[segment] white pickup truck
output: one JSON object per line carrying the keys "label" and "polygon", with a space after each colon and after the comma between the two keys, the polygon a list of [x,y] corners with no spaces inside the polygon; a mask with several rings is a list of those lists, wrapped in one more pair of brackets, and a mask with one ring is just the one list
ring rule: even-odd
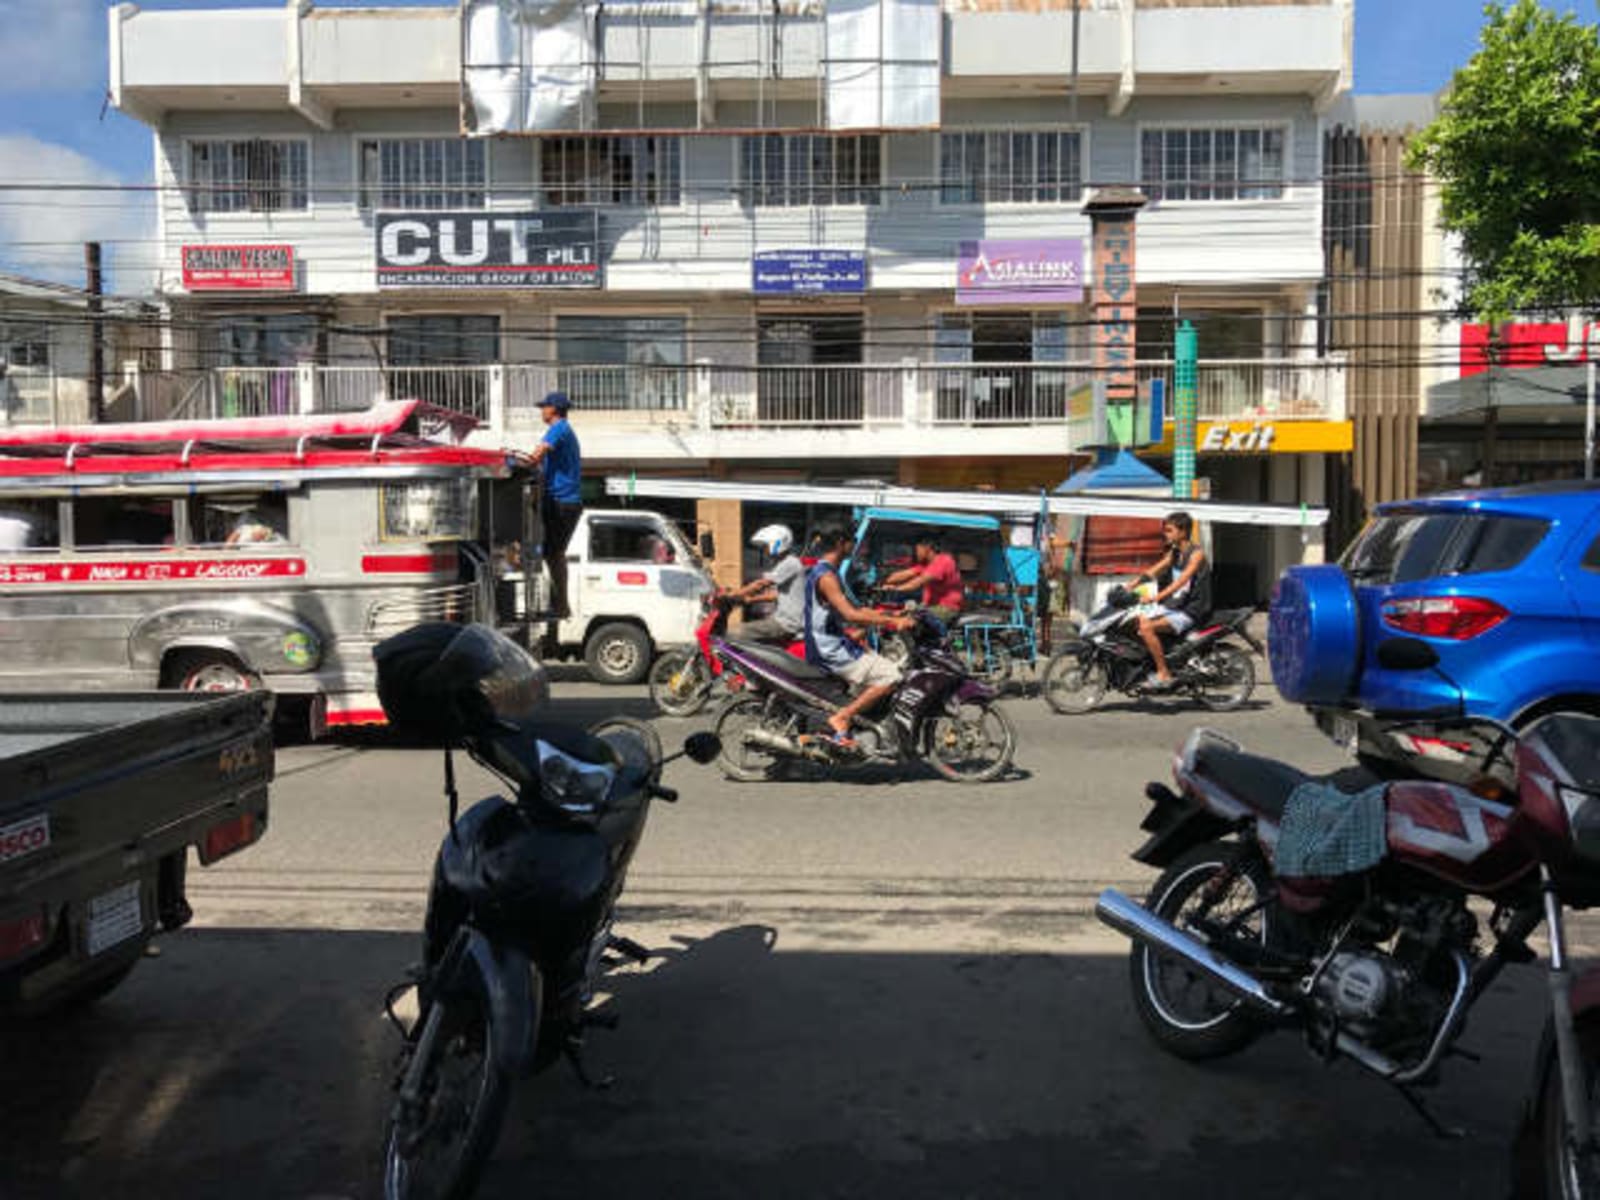
{"label": "white pickup truck", "polygon": [[566,551],[570,617],[558,623],[558,657],[582,657],[595,680],[605,683],[637,683],[645,678],[656,654],[663,648],[692,642],[701,614],[701,598],[715,586],[700,559],[671,520],[659,513],[637,509],[585,510]]}

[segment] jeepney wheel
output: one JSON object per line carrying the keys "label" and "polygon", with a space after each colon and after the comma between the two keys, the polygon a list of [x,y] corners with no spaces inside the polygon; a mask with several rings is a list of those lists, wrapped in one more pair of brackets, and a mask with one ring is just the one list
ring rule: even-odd
{"label": "jeepney wheel", "polygon": [[652,650],[649,636],[641,629],[628,623],[614,622],[602,626],[590,635],[585,645],[585,658],[588,669],[597,682],[608,684],[633,684],[642,681],[648,673],[651,664]]}
{"label": "jeepney wheel", "polygon": [[261,686],[261,678],[243,667],[229,655],[217,653],[180,656],[169,663],[166,673],[170,685],[185,691],[219,693],[258,690]]}

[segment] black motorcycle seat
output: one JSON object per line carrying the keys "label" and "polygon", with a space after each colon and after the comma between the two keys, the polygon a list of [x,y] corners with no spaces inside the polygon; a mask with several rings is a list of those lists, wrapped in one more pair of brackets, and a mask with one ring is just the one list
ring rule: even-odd
{"label": "black motorcycle seat", "polygon": [[728,638],[726,642],[740,653],[757,660],[798,680],[811,681],[830,680],[834,678],[826,669],[815,666],[804,659],[791,654],[784,649],[767,644]]}
{"label": "black motorcycle seat", "polygon": [[1232,796],[1273,821],[1280,820],[1289,797],[1297,787],[1315,777],[1278,760],[1238,750],[1217,742],[1207,741],[1201,745],[1196,755],[1195,768],[1198,775],[1213,781]]}
{"label": "black motorcycle seat", "polygon": [[1232,626],[1248,617],[1254,610],[1250,608],[1215,610],[1205,621],[1199,623],[1200,628],[1209,628],[1217,626]]}

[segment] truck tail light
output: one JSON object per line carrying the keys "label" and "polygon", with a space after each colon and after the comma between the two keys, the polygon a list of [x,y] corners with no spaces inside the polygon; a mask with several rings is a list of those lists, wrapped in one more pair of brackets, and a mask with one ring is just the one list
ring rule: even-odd
{"label": "truck tail light", "polygon": [[254,842],[259,834],[254,813],[246,812],[214,826],[205,833],[200,846],[200,857],[203,865],[209,865]]}
{"label": "truck tail light", "polygon": [[1509,616],[1508,611],[1496,602],[1482,598],[1458,596],[1444,596],[1393,600],[1385,602],[1381,608],[1384,625],[1410,635],[1461,641],[1473,639],[1499,624]]}
{"label": "truck tail light", "polygon": [[44,910],[23,917],[0,921],[0,963],[19,958],[31,952],[46,942],[48,938],[48,922]]}

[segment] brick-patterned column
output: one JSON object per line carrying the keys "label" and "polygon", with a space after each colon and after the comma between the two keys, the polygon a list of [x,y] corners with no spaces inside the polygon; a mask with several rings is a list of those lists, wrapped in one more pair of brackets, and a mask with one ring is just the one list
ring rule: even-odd
{"label": "brick-patterned column", "polygon": [[1093,272],[1090,311],[1093,327],[1095,367],[1105,385],[1106,409],[1111,443],[1132,442],[1134,409],[1137,397],[1136,350],[1137,287],[1136,282],[1137,239],[1135,218],[1147,199],[1138,189],[1112,188],[1097,190],[1085,202],[1082,210],[1090,219]]}

